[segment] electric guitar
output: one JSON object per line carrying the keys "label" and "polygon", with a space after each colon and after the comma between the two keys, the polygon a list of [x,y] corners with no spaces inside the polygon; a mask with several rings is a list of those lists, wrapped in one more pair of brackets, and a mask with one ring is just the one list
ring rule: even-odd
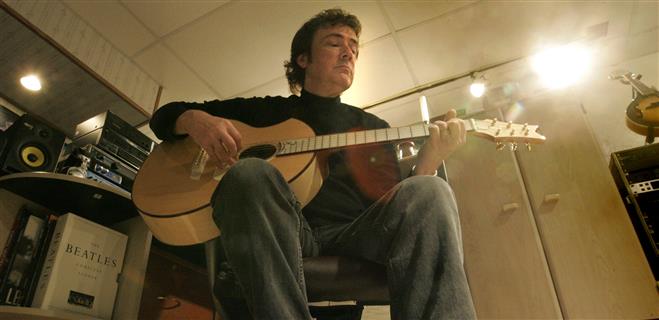
{"label": "electric guitar", "polygon": [[[228,168],[219,168],[191,138],[164,142],[155,147],[138,172],[132,190],[132,200],[146,223],[158,240],[173,245],[188,245],[202,243],[218,236],[220,232],[212,218],[211,197],[217,185]],[[241,134],[243,149],[239,151],[239,159],[255,157],[266,160],[279,170],[291,187],[297,198],[304,206],[316,195],[322,185],[324,166],[322,152],[354,146],[414,140],[429,136],[428,125],[422,123],[404,127],[371,130],[315,136],[312,129],[299,120],[291,119],[270,127],[255,128],[238,121],[231,121]],[[511,143],[511,148],[516,149],[518,142],[529,145],[544,142],[545,137],[535,132],[539,126],[489,120],[470,120],[465,121],[467,131],[496,142],[499,150],[507,143]]]}
{"label": "electric guitar", "polygon": [[628,72],[621,74],[611,74],[609,78],[615,80],[619,80],[624,84],[629,84],[633,89],[633,100],[627,108],[626,115],[626,124],[628,128],[637,133],[645,136],[650,140],[659,135],[659,92],[654,88],[648,87],[640,81],[641,75]]}

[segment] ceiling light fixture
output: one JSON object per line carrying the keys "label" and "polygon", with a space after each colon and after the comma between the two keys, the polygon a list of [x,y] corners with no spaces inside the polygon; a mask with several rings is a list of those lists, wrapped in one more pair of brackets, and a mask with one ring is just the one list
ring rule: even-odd
{"label": "ceiling light fixture", "polygon": [[591,53],[585,47],[575,44],[547,49],[533,56],[531,61],[533,69],[539,76],[541,80],[546,87],[554,89],[563,88],[573,84],[579,81],[589,69],[591,61]]}
{"label": "ceiling light fixture", "polygon": [[20,83],[27,89],[31,91],[37,91],[41,90],[42,86],[41,87],[41,82],[38,77],[37,75],[31,74],[20,78]]}
{"label": "ceiling light fixture", "polygon": [[472,73],[471,76],[472,80],[472,84],[470,86],[470,91],[472,95],[473,96],[477,98],[482,97],[486,90],[486,80],[483,74]]}

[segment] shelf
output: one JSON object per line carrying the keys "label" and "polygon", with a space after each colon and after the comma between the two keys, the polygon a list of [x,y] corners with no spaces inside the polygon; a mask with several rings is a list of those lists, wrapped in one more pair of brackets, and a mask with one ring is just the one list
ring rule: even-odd
{"label": "shelf", "polygon": [[67,319],[90,320],[97,320],[97,318],[82,314],[63,311],[47,310],[36,308],[25,307],[5,306],[0,306],[0,319],[25,320],[63,320]]}
{"label": "shelf", "polygon": [[91,180],[63,174],[43,172],[28,172],[11,174],[0,177],[0,187],[45,207],[51,210],[56,214],[64,214],[68,212],[72,212],[78,215],[103,225],[112,225],[138,215],[137,211],[132,202],[130,193],[114,187]]}

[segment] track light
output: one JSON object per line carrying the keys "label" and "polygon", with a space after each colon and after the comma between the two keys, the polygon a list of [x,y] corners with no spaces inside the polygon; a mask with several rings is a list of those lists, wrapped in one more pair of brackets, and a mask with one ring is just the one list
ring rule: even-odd
{"label": "track light", "polygon": [[483,74],[478,75],[476,74],[472,74],[471,76],[473,80],[471,85],[470,86],[470,91],[472,95],[473,96],[477,98],[481,97],[484,94],[486,90],[486,80]]}

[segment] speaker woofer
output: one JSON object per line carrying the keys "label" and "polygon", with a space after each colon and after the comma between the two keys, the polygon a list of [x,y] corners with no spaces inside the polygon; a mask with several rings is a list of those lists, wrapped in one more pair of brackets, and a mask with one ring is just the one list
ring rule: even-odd
{"label": "speaker woofer", "polygon": [[20,149],[20,158],[23,164],[34,170],[38,170],[43,167],[49,164],[47,157],[41,147],[33,145],[28,145]]}

